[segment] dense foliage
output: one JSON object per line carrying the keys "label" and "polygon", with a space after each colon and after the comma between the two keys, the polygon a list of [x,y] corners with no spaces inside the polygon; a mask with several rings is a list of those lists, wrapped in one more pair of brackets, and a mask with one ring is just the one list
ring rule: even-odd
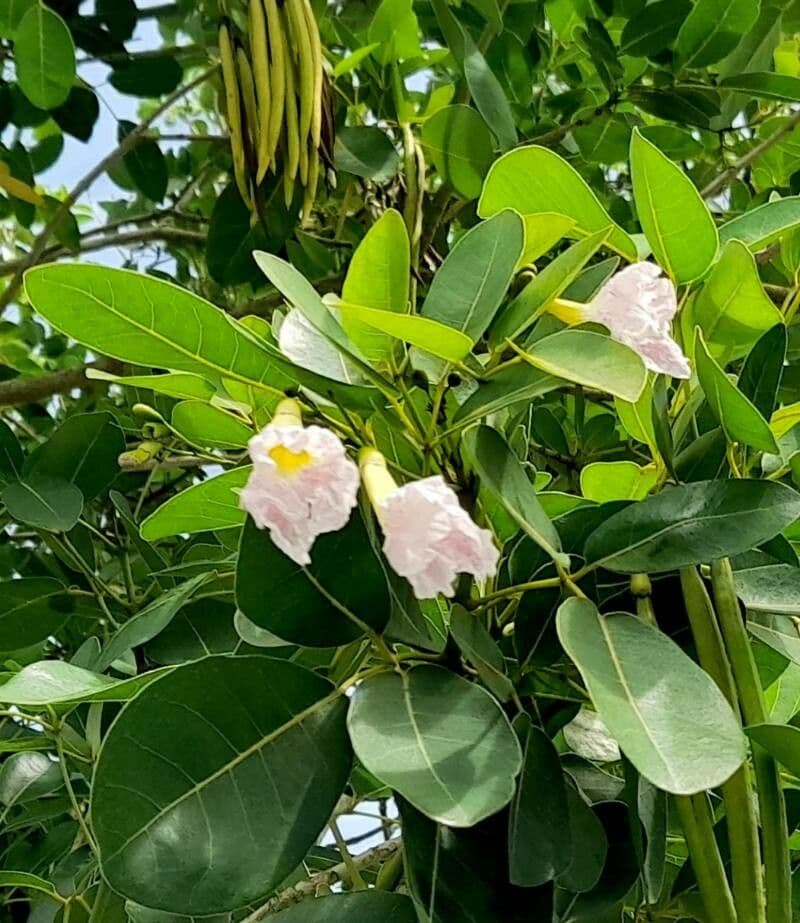
{"label": "dense foliage", "polygon": [[[380,923],[696,921],[703,923],[789,923],[800,918],[800,839],[800,194],[800,5],[789,0],[190,0],[147,6],[137,0],[0,0],[0,215],[3,245],[0,346],[0,920],[39,923],[178,923],[191,920]],[[119,118],[110,145],[97,127],[109,86],[138,106],[138,119]],[[110,178],[116,193],[97,207],[86,194]]]}

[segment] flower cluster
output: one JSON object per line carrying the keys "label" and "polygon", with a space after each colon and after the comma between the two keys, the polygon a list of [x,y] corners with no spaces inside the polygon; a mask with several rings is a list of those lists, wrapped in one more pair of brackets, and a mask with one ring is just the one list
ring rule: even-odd
{"label": "flower cluster", "polygon": [[[281,403],[271,423],[250,440],[248,448],[254,468],[240,496],[241,507],[249,513],[258,528],[269,529],[273,543],[300,566],[311,563],[310,551],[318,535],[344,528],[357,502],[360,469],[347,455],[344,445],[334,433],[320,426],[303,426],[298,405],[293,399]],[[457,574],[468,573],[481,580],[495,573],[499,555],[488,530],[479,528],[459,504],[456,494],[439,475],[398,487],[389,473],[382,455],[374,449],[362,452],[361,471],[366,490],[385,535],[384,552],[394,571],[409,580],[418,598],[430,598],[439,593],[452,597]]]}

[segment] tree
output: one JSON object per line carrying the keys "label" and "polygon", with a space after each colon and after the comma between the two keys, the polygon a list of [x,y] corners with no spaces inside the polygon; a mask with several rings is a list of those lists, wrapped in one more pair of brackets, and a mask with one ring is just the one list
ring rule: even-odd
{"label": "tree", "polygon": [[[381,0],[231,0],[165,3],[0,1],[3,228],[0,465],[3,530],[0,605],[0,919],[97,923],[282,920],[291,923],[698,920],[704,923],[790,923],[800,752],[797,703],[800,680],[797,311],[800,300],[800,62],[796,3],[752,0]],[[92,136],[107,89],[94,78],[102,64],[115,91],[140,101],[138,120],[120,119],[114,149],[95,151],[71,190],[58,178]],[[120,189],[100,210],[85,199],[101,177]],[[109,247],[125,253],[122,268],[106,265]]]}

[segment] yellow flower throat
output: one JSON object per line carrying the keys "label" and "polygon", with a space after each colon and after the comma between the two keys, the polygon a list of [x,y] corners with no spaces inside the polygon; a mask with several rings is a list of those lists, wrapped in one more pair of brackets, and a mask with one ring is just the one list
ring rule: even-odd
{"label": "yellow flower throat", "polygon": [[282,475],[287,476],[291,476],[296,474],[308,467],[312,464],[313,458],[311,454],[304,450],[300,452],[294,452],[282,445],[278,445],[269,450],[269,457],[274,461]]}

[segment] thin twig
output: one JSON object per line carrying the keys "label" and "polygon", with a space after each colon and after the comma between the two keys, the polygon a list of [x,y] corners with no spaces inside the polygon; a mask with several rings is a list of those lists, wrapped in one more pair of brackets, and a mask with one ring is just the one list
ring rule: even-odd
{"label": "thin twig", "polygon": [[0,314],[15,298],[22,284],[25,271],[39,262],[47,248],[50,240],[60,223],[71,208],[96,180],[134,148],[156,121],[178,101],[217,72],[216,64],[186,84],[180,87],[173,93],[117,145],[118,146],[90,170],[74,187],[63,201],[35,240],[29,254],[17,270],[0,298]]}
{"label": "thin twig", "polygon": [[729,181],[736,177],[740,170],[746,167],[781,139],[792,132],[800,123],[800,109],[798,109],[779,129],[756,145],[710,182],[701,191],[701,197],[706,198],[715,195],[723,189]]}

